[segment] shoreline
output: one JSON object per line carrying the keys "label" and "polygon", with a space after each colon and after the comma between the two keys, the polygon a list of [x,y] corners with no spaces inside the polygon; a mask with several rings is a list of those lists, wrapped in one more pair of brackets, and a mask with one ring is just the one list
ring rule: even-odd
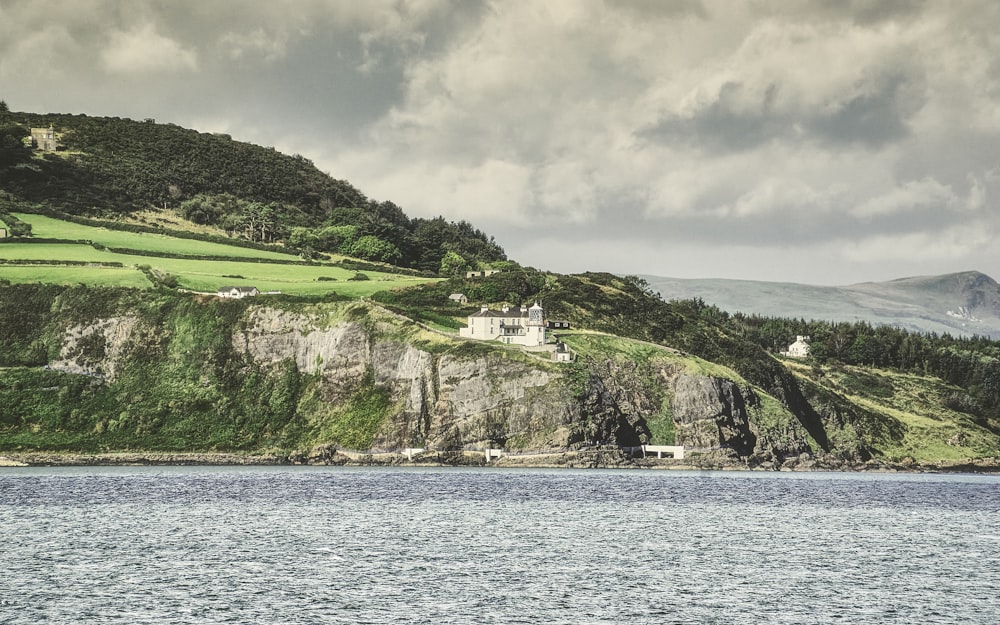
{"label": "shoreline", "polygon": [[243,454],[227,452],[111,452],[92,454],[65,452],[12,452],[0,454],[0,468],[58,467],[175,466],[382,466],[442,467],[455,466],[505,468],[578,468],[714,471],[893,473],[949,473],[1000,474],[1000,458],[982,458],[930,464],[900,463],[876,460],[860,463],[823,459],[789,460],[778,466],[768,462],[753,466],[742,462],[717,458],[691,458],[684,460],[648,458],[629,458],[619,450],[604,450],[599,449],[516,455],[503,455],[488,462],[482,452],[459,451],[439,452],[424,452],[411,457],[399,452],[356,452],[339,450],[307,455],[299,452],[289,455],[267,454]]}

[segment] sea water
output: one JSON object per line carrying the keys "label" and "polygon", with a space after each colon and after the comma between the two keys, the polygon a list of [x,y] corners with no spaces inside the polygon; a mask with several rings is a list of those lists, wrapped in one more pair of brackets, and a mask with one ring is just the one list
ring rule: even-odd
{"label": "sea water", "polygon": [[437,623],[907,623],[1000,624],[1000,478],[987,476],[802,473],[711,473],[660,471],[430,469],[302,467],[123,467],[115,468],[0,468],[0,623]]}

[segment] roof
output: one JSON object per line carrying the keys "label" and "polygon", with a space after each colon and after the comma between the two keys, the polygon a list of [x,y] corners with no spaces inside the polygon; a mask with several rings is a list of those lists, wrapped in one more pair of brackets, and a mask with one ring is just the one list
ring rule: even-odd
{"label": "roof", "polygon": [[495,310],[481,310],[469,316],[472,317],[482,317],[505,318],[525,318],[528,316],[528,312],[519,308],[512,308],[507,311]]}
{"label": "roof", "polygon": [[237,290],[239,292],[250,292],[257,289],[253,286],[223,286],[218,288],[218,292]]}

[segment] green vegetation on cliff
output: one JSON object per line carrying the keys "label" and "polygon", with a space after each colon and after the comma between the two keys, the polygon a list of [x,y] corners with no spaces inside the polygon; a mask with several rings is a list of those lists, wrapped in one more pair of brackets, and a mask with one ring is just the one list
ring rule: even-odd
{"label": "green vegetation on cliff", "polygon": [[[0,450],[33,449],[96,451],[131,449],[174,451],[290,449],[309,441],[312,427],[298,405],[308,395],[316,377],[302,374],[290,360],[266,367],[248,361],[233,347],[233,334],[239,327],[248,302],[214,299],[197,300],[169,293],[123,289],[65,288],[24,285],[0,288],[0,377]],[[365,409],[371,419],[380,407],[370,405],[354,410],[348,408],[335,438],[344,444],[370,441],[371,424],[350,421]],[[327,310],[342,310],[344,306],[330,303]]]}

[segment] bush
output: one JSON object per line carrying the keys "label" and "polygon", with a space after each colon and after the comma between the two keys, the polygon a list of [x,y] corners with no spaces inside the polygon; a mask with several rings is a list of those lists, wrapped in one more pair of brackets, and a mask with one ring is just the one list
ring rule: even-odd
{"label": "bush", "polygon": [[347,279],[350,281],[365,281],[370,280],[370,277],[366,274],[360,272],[353,274],[353,276]]}

